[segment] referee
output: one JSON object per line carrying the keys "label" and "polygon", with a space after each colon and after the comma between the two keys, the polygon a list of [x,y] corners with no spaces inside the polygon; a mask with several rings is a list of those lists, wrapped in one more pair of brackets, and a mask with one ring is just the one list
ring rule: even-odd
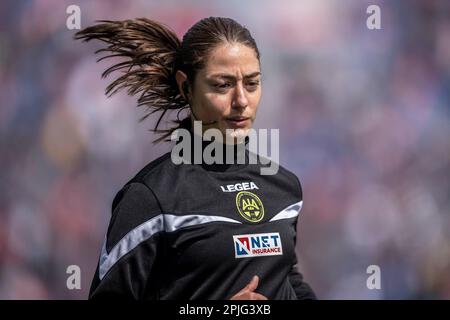
{"label": "referee", "polygon": [[[162,24],[145,18],[121,21],[102,21],[77,33],[75,37],[86,41],[98,39],[107,45],[99,51],[109,53],[105,58],[119,56],[125,59],[104,71],[103,76],[118,70],[124,73],[107,87],[107,94],[112,94],[121,89],[127,89],[128,93],[139,96],[138,105],[148,107],[148,115],[157,111],[160,115],[153,130],[161,135],[157,141],[167,140],[176,129],[185,129],[194,138],[193,124],[195,120],[202,121],[204,131],[213,127],[234,143],[224,145],[223,161],[211,164],[174,164],[170,152],[151,162],[125,184],[117,194],[112,204],[112,214],[89,295],[89,299],[222,299],[251,300],[282,299],[315,299],[315,294],[297,269],[296,245],[298,216],[302,206],[302,190],[299,180],[294,174],[282,167],[273,175],[261,175],[262,161],[255,163],[249,161],[251,154],[245,147],[247,133],[253,126],[261,96],[260,55],[255,41],[246,28],[229,18],[210,17],[201,20],[191,27],[180,42],[175,33]],[[167,111],[189,109],[189,116],[183,120],[176,119],[174,127],[164,130],[158,127]],[[201,152],[210,145],[203,142],[200,146]],[[191,155],[198,151],[191,142]],[[235,162],[228,164],[229,155]]]}

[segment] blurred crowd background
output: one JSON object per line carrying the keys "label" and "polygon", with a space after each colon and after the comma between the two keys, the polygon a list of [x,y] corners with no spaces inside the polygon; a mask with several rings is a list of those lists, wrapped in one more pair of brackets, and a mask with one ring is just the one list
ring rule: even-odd
{"label": "blurred crowd background", "polygon": [[[256,128],[280,128],[280,163],[298,175],[303,185],[304,204],[298,226],[299,268],[321,299],[450,299],[450,1],[411,0],[385,1],[316,0],[300,1],[172,1],[127,0],[105,1],[8,0],[0,2],[0,161],[2,169],[0,183],[0,299],[86,299],[111,212],[111,203],[117,191],[146,164],[171,149],[171,143],[153,145],[153,118],[138,123],[145,110],[136,107],[136,99],[120,93],[108,99],[103,92],[111,79],[101,79],[100,74],[110,62],[96,63],[95,50],[101,48],[99,43],[83,43],[73,40],[74,30],[68,30],[66,8],[73,3],[81,8],[81,28],[101,19],[124,19],[144,16],[167,24],[181,37],[193,23],[206,16],[224,16],[233,18],[250,29],[260,48],[263,76],[263,96],[256,123]],[[381,30],[368,30],[366,9],[371,3],[381,7]],[[69,290],[66,286],[68,265],[78,265],[81,270],[81,290]],[[381,290],[369,290],[366,285],[369,265],[378,265],[381,271]]]}

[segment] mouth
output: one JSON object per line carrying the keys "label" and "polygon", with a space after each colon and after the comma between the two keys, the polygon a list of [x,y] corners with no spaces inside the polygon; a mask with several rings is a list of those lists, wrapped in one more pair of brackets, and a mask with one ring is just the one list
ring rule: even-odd
{"label": "mouth", "polygon": [[247,117],[238,116],[236,117],[232,117],[226,118],[227,123],[231,125],[233,127],[244,127],[249,123],[250,119],[251,118]]}

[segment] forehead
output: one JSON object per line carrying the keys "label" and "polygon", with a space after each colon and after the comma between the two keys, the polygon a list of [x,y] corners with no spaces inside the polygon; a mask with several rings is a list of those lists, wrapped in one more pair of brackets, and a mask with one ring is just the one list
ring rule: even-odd
{"label": "forehead", "polygon": [[212,50],[207,60],[204,70],[203,70],[206,76],[210,76],[216,73],[222,73],[231,74],[238,76],[241,74],[246,74],[260,71],[259,62],[254,49],[248,46],[238,43],[230,43],[226,42],[226,43],[221,44]]}

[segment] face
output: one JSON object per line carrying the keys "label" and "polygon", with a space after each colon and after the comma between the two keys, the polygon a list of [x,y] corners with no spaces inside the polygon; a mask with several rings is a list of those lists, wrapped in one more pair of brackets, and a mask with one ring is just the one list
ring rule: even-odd
{"label": "face", "polygon": [[197,73],[191,100],[192,108],[197,118],[203,122],[203,130],[217,127],[222,133],[223,137],[232,136],[233,143],[240,141],[233,138],[242,139],[253,126],[261,96],[261,80],[260,65],[254,50],[248,46],[238,43],[224,43],[215,48],[210,54],[205,67]]}

